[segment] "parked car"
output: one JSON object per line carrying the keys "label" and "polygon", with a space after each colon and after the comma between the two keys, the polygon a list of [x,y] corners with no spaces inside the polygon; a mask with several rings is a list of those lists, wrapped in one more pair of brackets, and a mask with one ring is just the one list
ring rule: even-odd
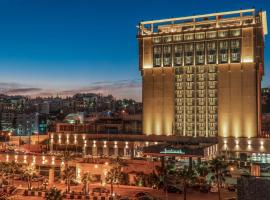
{"label": "parked car", "polygon": [[133,196],[137,198],[145,196],[149,196],[150,194],[146,192],[139,192],[137,193]]}
{"label": "parked car", "polygon": [[93,192],[102,193],[110,193],[110,192],[107,188],[101,187],[96,187],[98,188],[93,188],[92,190]]}
{"label": "parked car", "polygon": [[210,190],[210,186],[206,184],[204,186],[203,184],[200,188],[200,192],[204,193],[208,193]]}
{"label": "parked car", "polygon": [[228,185],[228,191],[234,192],[235,190],[236,192],[236,185]]}
{"label": "parked car", "polygon": [[181,194],[182,192],[182,190],[174,186],[170,185],[168,187],[167,185],[167,189],[166,187],[168,193],[176,193]]}
{"label": "parked car", "polygon": [[210,192],[213,193],[217,193],[218,191],[218,187],[215,185],[214,185],[210,188]]}

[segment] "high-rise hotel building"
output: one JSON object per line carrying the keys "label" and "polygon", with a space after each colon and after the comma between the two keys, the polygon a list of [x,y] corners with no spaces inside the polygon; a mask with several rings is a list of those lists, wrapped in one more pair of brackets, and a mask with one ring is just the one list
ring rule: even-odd
{"label": "high-rise hotel building", "polygon": [[243,10],[176,18],[139,22],[138,40],[139,44],[139,64],[142,76],[143,94],[143,133],[147,135],[172,135],[198,137],[211,137],[215,136],[230,137],[257,137],[260,133],[260,95],[261,81],[264,71],[264,37],[267,33],[266,13],[262,11],[257,12],[253,9]]}

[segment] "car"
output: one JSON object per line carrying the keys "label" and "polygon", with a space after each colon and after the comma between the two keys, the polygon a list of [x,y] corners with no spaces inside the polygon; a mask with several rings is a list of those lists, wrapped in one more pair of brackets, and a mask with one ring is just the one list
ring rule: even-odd
{"label": "car", "polygon": [[147,195],[143,196],[140,197],[136,199],[140,200],[152,200],[154,199],[150,196]]}
{"label": "car", "polygon": [[214,186],[211,187],[210,190],[211,193],[217,193],[218,191],[218,187],[214,185]]}
{"label": "car", "polygon": [[149,196],[149,193],[145,192],[139,192],[137,193],[133,196],[137,198],[145,196]]}
{"label": "car", "polygon": [[110,193],[110,192],[107,188],[101,187],[96,187],[98,188],[93,188],[92,190],[93,192],[102,193]]}
{"label": "car", "polygon": [[200,192],[204,193],[208,193],[210,190],[210,186],[206,184],[207,185],[202,185],[199,190],[200,190]]}
{"label": "car", "polygon": [[182,190],[174,186],[170,185],[168,187],[167,185],[167,189],[166,187],[168,193],[176,193],[181,194],[182,192]]}
{"label": "car", "polygon": [[234,192],[235,190],[236,192],[236,185],[228,185],[228,191]]}
{"label": "car", "polygon": [[122,197],[120,198],[118,199],[120,200],[129,200],[129,197]]}

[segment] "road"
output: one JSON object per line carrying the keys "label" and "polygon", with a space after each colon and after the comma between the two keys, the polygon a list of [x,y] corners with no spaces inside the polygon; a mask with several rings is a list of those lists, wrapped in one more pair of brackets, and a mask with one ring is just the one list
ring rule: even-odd
{"label": "road", "polygon": [[[161,190],[155,190],[150,188],[133,186],[115,185],[114,188],[114,192],[122,196],[129,197],[134,197],[135,194],[139,192],[147,192],[156,197],[158,197],[163,200],[182,200],[184,195],[182,194],[176,194],[170,193],[166,194]],[[189,190],[187,194],[187,199],[190,200],[218,200],[218,194],[216,193],[202,193],[197,191],[191,190]],[[222,200],[224,200],[230,197],[235,197],[237,193],[233,192],[230,192],[226,190],[222,190]],[[27,187],[27,183],[22,181],[15,181],[15,185],[19,186],[19,188],[24,189],[28,188]],[[66,189],[66,185],[62,183],[58,183],[54,185],[54,186],[63,191]],[[82,185],[78,185],[80,186],[73,186],[72,185],[71,190],[76,191],[82,191]],[[90,190],[91,192],[93,188],[97,187],[101,187],[101,185],[99,184],[90,184]],[[27,197],[28,200],[33,199],[41,199],[43,198],[33,197],[31,198]],[[110,190],[110,185],[106,185],[105,187]],[[37,187],[37,183],[33,183],[33,187]]]}

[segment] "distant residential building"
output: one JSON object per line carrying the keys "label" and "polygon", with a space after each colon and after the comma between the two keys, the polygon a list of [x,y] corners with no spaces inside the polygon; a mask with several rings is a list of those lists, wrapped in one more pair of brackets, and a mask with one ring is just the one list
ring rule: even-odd
{"label": "distant residential building", "polygon": [[270,113],[270,88],[262,88],[261,97],[262,95],[262,113]]}

